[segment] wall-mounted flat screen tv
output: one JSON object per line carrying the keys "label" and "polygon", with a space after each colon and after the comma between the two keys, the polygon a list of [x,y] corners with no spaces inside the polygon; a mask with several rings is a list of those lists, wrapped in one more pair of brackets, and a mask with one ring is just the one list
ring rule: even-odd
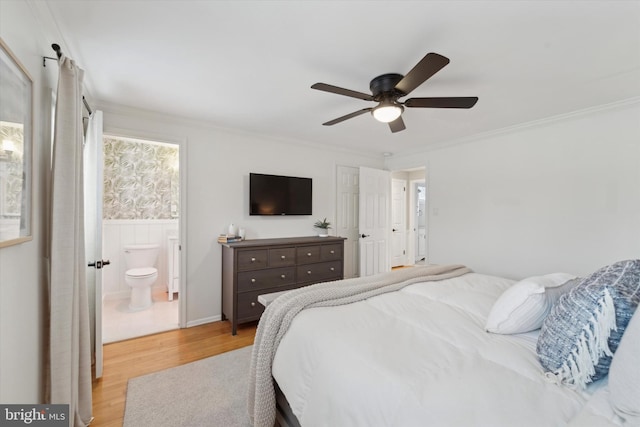
{"label": "wall-mounted flat screen tv", "polygon": [[250,194],[249,198],[250,208],[250,215],[312,215],[312,178],[295,177],[250,173]]}

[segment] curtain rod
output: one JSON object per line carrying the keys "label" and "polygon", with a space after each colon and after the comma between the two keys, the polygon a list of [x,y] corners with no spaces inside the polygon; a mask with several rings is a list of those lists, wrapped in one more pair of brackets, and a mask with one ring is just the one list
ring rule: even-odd
{"label": "curtain rod", "polygon": [[[62,51],[60,46],[55,43],[51,45],[52,48],[56,53],[57,58],[50,57],[44,56],[43,59],[43,67],[46,67],[46,60],[48,59],[53,60],[57,60],[56,61],[60,59],[62,55]],[[82,97],[82,101],[85,108],[89,114],[91,116],[93,112],[86,99],[84,95]]]}

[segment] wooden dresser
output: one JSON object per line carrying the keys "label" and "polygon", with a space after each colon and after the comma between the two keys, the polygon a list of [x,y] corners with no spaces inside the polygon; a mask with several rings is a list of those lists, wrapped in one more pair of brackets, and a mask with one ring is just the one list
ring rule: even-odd
{"label": "wooden dresser", "polygon": [[258,239],[222,244],[222,320],[229,319],[232,323],[232,335],[236,334],[238,324],[258,320],[264,310],[264,306],[258,302],[258,295],[297,288],[315,283],[343,279],[344,237],[312,237]]}

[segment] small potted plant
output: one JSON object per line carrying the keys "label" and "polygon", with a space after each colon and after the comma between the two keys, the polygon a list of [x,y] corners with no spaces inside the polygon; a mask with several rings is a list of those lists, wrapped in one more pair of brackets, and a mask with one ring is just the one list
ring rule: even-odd
{"label": "small potted plant", "polygon": [[313,226],[319,230],[319,237],[328,237],[328,229],[331,228],[331,223],[327,221],[327,220],[326,216],[323,220],[318,220]]}

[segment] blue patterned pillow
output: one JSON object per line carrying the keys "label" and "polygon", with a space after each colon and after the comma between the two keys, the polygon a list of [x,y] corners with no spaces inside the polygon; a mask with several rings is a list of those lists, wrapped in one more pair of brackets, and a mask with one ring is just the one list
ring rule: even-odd
{"label": "blue patterned pillow", "polygon": [[616,350],[626,327],[640,301],[640,260],[627,260],[603,267],[585,279],[568,293],[561,296],[543,323],[537,343],[537,354],[548,377],[566,385],[582,387],[607,375],[613,354]]}

